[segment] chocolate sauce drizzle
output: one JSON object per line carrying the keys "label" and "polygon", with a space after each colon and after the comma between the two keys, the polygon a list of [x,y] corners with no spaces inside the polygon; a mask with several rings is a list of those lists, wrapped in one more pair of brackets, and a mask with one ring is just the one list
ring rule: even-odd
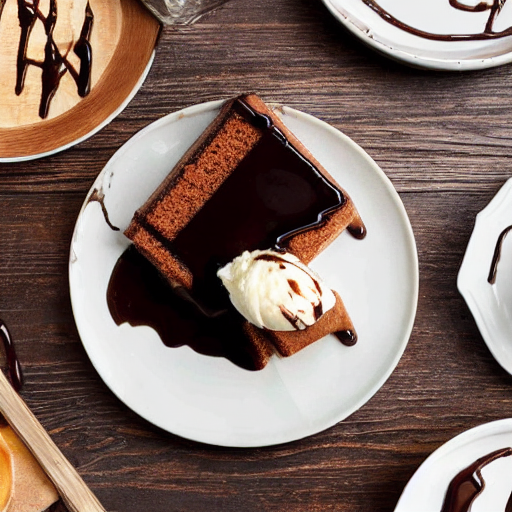
{"label": "chocolate sauce drizzle", "polygon": [[[473,502],[483,491],[485,487],[485,482],[481,475],[481,471],[485,466],[498,459],[504,457],[512,456],[512,448],[504,448],[493,452],[479,459],[456,475],[450,483],[446,494],[441,512],[470,512]],[[504,512],[512,512],[512,494],[509,498]]]}
{"label": "chocolate sauce drizzle", "polygon": [[402,30],[422,38],[440,41],[459,41],[486,40],[512,36],[512,26],[506,29],[496,33],[493,29],[494,23],[500,11],[501,11],[507,0],[493,0],[492,6],[485,2],[481,2],[475,6],[468,6],[461,3],[457,0],[449,0],[450,5],[456,9],[468,12],[481,12],[489,10],[490,12],[484,31],[482,33],[468,34],[437,34],[424,31],[411,26],[403,22],[396,18],[378,4],[376,0],[360,0],[365,4],[384,20]]}
{"label": "chocolate sauce drizzle", "polygon": [[498,265],[501,255],[502,246],[505,238],[508,232],[512,230],[512,225],[504,229],[499,236],[496,245],[492,260],[488,277],[488,281],[490,284],[494,284],[496,280],[497,270]]}
{"label": "chocolate sauce drizzle", "polygon": [[[255,126],[263,130],[267,138],[274,138],[278,140],[281,145],[313,175],[314,175],[317,181],[317,187],[324,187],[330,190],[333,197],[328,200],[332,203],[317,213],[317,217],[309,223],[295,228],[279,235],[275,241],[274,248],[279,251],[285,251],[286,241],[296,236],[301,233],[306,232],[322,225],[329,214],[339,209],[345,204],[346,200],[342,192],[338,189],[308,160],[288,141],[286,137],[273,123],[270,117],[254,110],[250,105],[241,98],[238,98],[235,102],[234,107],[237,112],[251,122]],[[359,239],[363,239],[366,235],[366,229],[363,223],[355,223],[348,226],[347,229],[352,236]]]}
{"label": "chocolate sauce drizzle", "polygon": [[[153,266],[133,249],[128,249],[119,259],[109,282],[107,300],[112,317],[117,324],[148,325],[157,331],[165,345],[174,347],[187,345],[202,354],[225,357],[242,368],[255,369],[243,329],[245,321],[232,305],[227,292],[217,275],[217,270],[246,250],[267,249],[285,250],[290,239],[298,234],[322,225],[331,213],[342,207],[347,200],[342,191],[333,186],[311,162],[303,157],[290,143],[282,132],[274,126],[271,118],[256,111],[239,97],[233,106],[236,112],[262,131],[260,139],[238,166],[180,232],[172,242],[164,238],[141,217],[137,219],[159,242],[184,263],[195,278],[191,293],[181,288],[172,290]],[[349,232],[358,238],[363,238],[367,232],[361,220],[355,220]],[[352,331],[337,333],[338,338],[347,345],[354,344],[357,339]]]}
{"label": "chocolate sauce drizzle", "polygon": [[17,357],[14,345],[9,331],[5,323],[0,318],[0,338],[6,359],[6,368],[7,376],[14,389],[19,392],[23,385],[23,376],[20,363]]}
{"label": "chocolate sauce drizzle", "polygon": [[[335,332],[334,334],[345,346],[353,346],[357,341],[357,336],[355,332],[349,329]],[[255,258],[255,260],[268,261],[280,264],[283,270],[285,267],[285,263],[299,267],[293,263],[280,257],[279,254],[261,254]],[[281,306],[281,311],[284,316],[296,330],[299,330],[298,320],[297,316]],[[323,314],[322,300],[317,304],[312,303],[315,319],[318,320]],[[301,295],[300,289],[297,282],[288,280],[291,289],[298,295]],[[321,298],[321,287],[317,280],[310,276]]]}
{"label": "chocolate sauce drizzle", "polygon": [[110,220],[104,201],[105,197],[104,192],[95,188],[88,199],[88,203],[94,202],[98,202],[100,205],[105,221],[111,230],[119,232],[120,228],[113,225]]}
{"label": "chocolate sauce drizzle", "polygon": [[[85,10],[85,15],[80,37],[74,46],[73,50],[80,60],[80,67],[78,72],[67,59],[70,48],[62,55],[53,37],[53,33],[57,20],[57,0],[50,0],[49,12],[46,17],[39,9],[40,0],[18,0],[18,15],[21,32],[17,56],[17,72],[15,92],[19,97],[23,91],[27,70],[30,65],[41,68],[41,76],[42,90],[39,111],[39,116],[43,119],[47,117],[51,102],[59,87],[62,78],[68,71],[75,82],[79,96],[84,97],[90,92],[92,57],[92,51],[90,40],[94,17],[92,10],[88,1]],[[43,23],[46,39],[44,50],[44,61],[38,61],[28,58],[27,54],[30,36],[37,20]]]}

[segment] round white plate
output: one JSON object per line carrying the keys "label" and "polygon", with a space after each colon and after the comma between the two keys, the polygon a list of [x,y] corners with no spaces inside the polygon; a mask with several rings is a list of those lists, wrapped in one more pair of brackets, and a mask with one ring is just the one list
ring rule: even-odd
{"label": "round white plate", "polygon": [[474,229],[468,244],[458,276],[457,286],[473,315],[484,340],[494,357],[506,371],[512,374],[512,233],[508,234],[503,241],[501,255],[498,265],[495,283],[491,285],[488,281],[489,274],[497,241],[502,231],[512,224],[512,177],[503,186],[487,207],[477,215]]}
{"label": "round white plate", "polygon": [[[512,447],[512,419],[504,419],[478,426],[459,435],[452,439],[432,453],[420,466],[406,486],[395,509],[395,512],[440,512],[443,504],[444,498],[450,482],[458,473],[469,466],[479,458],[501,448]],[[482,471],[482,476],[487,485],[482,494],[475,499],[470,512],[504,512],[507,501],[512,491],[512,457],[503,457],[485,466]]]}
{"label": "round white plate", "polygon": [[114,231],[108,227],[100,203],[87,199],[78,218],[72,242],[69,268],[72,305],[80,336],[91,360],[104,381],[121,400],[144,418],[166,430],[190,439],[217,445],[242,447],[271,445],[295,440],[318,432],[339,422],[362,406],[383,384],[397,364],[407,344],[415,316],[418,291],[418,262],[414,238],[408,218],[398,195],[385,175],[363,150],[340,132],[318,119],[286,107],[275,109],[286,125],[304,142],[353,199],[368,229],[368,236],[361,242],[344,233],[311,264],[332,288],[340,291],[360,338],[354,347],[345,347],[333,336],[328,336],[289,358],[273,357],[263,370],[256,372],[243,370],[225,359],[200,355],[188,347],[167,348],[149,327],[117,326],[110,316],[106,299],[107,284],[116,261],[129,244],[123,233],[136,209],[141,206],[192,143],[215,117],[222,102],[212,102],[191,107],[163,118],[138,133],[115,154],[100,174],[92,188],[105,193],[104,203],[111,223],[122,231]]}
{"label": "round white plate", "polygon": [[[453,6],[449,0],[323,0],[330,11],[345,27],[372,48],[392,58],[416,67],[443,70],[470,70],[487,68],[504,64],[512,61],[512,0],[505,0],[503,7],[492,23],[492,27],[485,30],[490,18],[491,6],[500,0],[458,0],[459,7]],[[472,12],[464,9],[476,6],[481,1],[489,5],[489,9],[481,12]],[[431,39],[432,35],[437,36],[455,36],[456,40],[445,40]],[[390,22],[388,16],[404,24],[404,28]],[[415,31],[421,31],[426,35],[418,35]],[[496,37],[501,34],[508,34],[503,37]],[[373,9],[368,3],[373,3]]]}

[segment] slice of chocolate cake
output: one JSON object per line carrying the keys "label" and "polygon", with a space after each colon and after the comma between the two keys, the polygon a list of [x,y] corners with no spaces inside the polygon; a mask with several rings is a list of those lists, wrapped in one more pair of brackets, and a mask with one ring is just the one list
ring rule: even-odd
{"label": "slice of chocolate cake", "polygon": [[[150,198],[135,214],[125,234],[132,240],[136,248],[154,265],[173,287],[183,287],[197,301],[210,310],[220,310],[226,307],[227,295],[216,275],[217,270],[245,251],[272,248],[289,252],[308,264],[345,229],[358,239],[365,236],[365,227],[350,197],[261,99],[252,93],[227,101],[214,121],[186,153]],[[245,330],[252,342],[260,366],[264,366],[271,352],[270,341],[283,356],[294,352],[292,339],[297,339],[297,350],[327,334],[338,330],[355,332],[339,296],[335,310],[343,322],[332,322],[332,315],[324,315],[314,327],[284,335],[246,326]]]}

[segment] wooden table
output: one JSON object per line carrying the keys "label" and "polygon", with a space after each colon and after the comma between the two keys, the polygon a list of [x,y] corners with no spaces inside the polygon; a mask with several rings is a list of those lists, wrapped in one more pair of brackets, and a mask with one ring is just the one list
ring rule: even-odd
{"label": "wooden table", "polygon": [[[456,286],[456,277],[477,214],[512,174],[511,151],[512,77],[511,66],[462,74],[412,70],[375,54],[342,29],[319,0],[234,0],[190,27],[163,30],[152,70],[139,93],[121,115],[94,137],[74,148],[41,160],[0,166],[0,313],[15,339],[26,379],[23,397],[57,443],[109,511],[339,511],[362,512],[393,512],[401,491],[421,462],[437,447],[468,428],[508,416],[512,398],[511,379],[490,354]],[[407,348],[396,370],[377,394],[356,413],[327,431],[287,445],[257,449],[223,449],[187,441],[150,426],[116,399],[93,368],[80,341],[73,318],[68,291],[67,263],[70,241],[77,214],[93,180],[116,150],[137,131],[165,114],[199,102],[231,96],[244,91],[257,91],[264,99],[281,102],[314,115],[334,125],[363,147],[383,169],[401,196],[415,232],[420,262],[420,289],[417,319]]]}

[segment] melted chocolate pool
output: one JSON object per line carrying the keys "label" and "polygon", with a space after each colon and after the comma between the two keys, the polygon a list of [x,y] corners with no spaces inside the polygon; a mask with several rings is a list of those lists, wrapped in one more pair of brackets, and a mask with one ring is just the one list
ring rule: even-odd
{"label": "melted chocolate pool", "polygon": [[[252,361],[245,348],[248,344],[242,329],[243,319],[231,304],[227,292],[216,275],[218,269],[246,250],[274,248],[278,250],[286,249],[287,241],[294,235],[321,226],[329,214],[344,206],[346,199],[342,192],[332,185],[309,160],[305,159],[273,124],[270,118],[255,111],[241,99],[237,99],[234,109],[263,133],[260,140],[172,243],[162,238],[146,223],[146,228],[185,263],[194,276],[194,287],[191,296],[182,289],[171,290],[151,264],[131,249],[124,253],[116,265],[108,287],[107,300],[113,318],[117,324],[148,325],[156,329],[165,345],[172,347],[187,345],[202,354],[225,357],[243,368],[253,369]],[[361,221],[355,221],[349,231],[354,237],[363,238],[367,232]],[[353,345],[357,339],[352,331],[335,333],[344,344]]]}
{"label": "melted chocolate pool", "polygon": [[254,364],[246,347],[245,336],[242,330],[243,319],[230,305],[227,296],[219,303],[216,312],[207,312],[182,290],[173,290],[161,276],[154,266],[131,246],[122,255],[115,266],[109,283],[107,299],[112,318],[119,325],[126,322],[133,326],[145,325],[153,328],[159,335],[163,343],[169,347],[178,347],[187,345],[200,354],[226,358],[235,364],[247,370],[255,370]]}

